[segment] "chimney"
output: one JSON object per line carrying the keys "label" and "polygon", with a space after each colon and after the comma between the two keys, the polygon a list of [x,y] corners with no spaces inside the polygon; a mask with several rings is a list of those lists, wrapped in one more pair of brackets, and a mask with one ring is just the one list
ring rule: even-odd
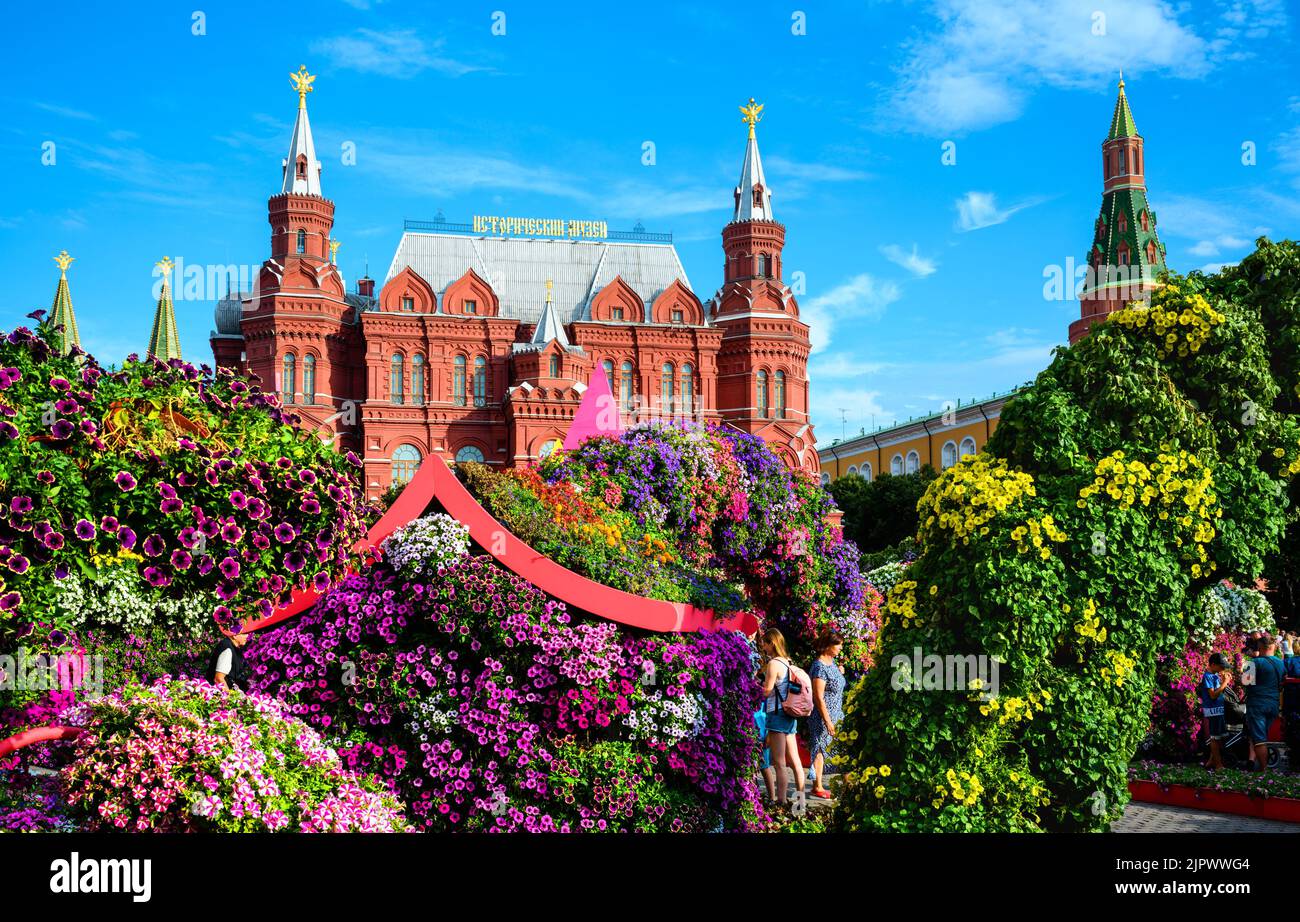
{"label": "chimney", "polygon": [[374,280],[367,275],[357,280],[357,293],[361,296],[373,299],[374,295]]}

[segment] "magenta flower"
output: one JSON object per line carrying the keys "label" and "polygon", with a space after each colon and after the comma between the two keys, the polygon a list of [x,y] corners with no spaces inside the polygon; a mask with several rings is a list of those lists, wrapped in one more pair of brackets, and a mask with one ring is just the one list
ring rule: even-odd
{"label": "magenta flower", "polygon": [[77,521],[74,527],[74,533],[79,540],[88,541],[94,539],[96,532],[95,526],[88,520],[83,518]]}
{"label": "magenta flower", "polygon": [[155,533],[148,536],[143,543],[142,551],[145,556],[156,557],[165,552],[166,548],[166,542],[159,534]]}
{"label": "magenta flower", "polygon": [[225,579],[232,581],[239,577],[241,570],[239,562],[232,557],[228,556],[222,560],[219,566],[219,570]]}
{"label": "magenta flower", "polygon": [[122,492],[129,492],[135,489],[137,485],[136,479],[127,471],[121,471],[115,476],[114,481]]}

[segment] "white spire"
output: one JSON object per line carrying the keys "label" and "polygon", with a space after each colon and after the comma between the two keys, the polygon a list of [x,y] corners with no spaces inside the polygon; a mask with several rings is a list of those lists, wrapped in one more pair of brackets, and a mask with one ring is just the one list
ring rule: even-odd
{"label": "white spire", "polygon": [[[762,107],[756,106],[751,98],[750,105],[753,113],[746,119],[750,124],[746,151],[739,182],[735,190],[735,205],[733,222],[758,220],[773,220],[771,193],[766,183],[753,125]],[[747,110],[742,106],[742,113]]]}
{"label": "white spire", "polygon": [[554,308],[551,292],[552,282],[547,280],[547,299],[542,313],[531,339],[531,345],[543,348],[553,340],[557,340],[562,348],[569,348],[570,344],[563,326],[560,322]]}
{"label": "white spire", "polygon": [[316,158],[305,100],[307,92],[311,91],[310,82],[315,77],[308,77],[305,83],[301,78],[307,76],[304,68],[300,68],[300,76],[291,74],[292,79],[299,80],[300,104],[287,158],[283,162],[283,173],[282,192],[309,195],[321,196],[320,176],[321,164]]}

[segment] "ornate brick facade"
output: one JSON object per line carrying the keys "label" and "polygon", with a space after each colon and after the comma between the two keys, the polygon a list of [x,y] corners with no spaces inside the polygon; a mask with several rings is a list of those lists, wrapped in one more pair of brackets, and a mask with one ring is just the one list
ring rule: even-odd
{"label": "ornate brick facade", "polygon": [[474,235],[441,222],[408,225],[378,297],[367,277],[349,294],[334,260],[334,203],[322,196],[303,91],[280,193],[270,198],[271,256],[263,265],[256,290],[219,303],[211,343],[217,364],[253,373],[305,419],[363,457],[368,495],[410,478],[419,462],[431,455],[507,466],[537,459],[560,444],[594,372],[606,373],[628,424],[651,419],[720,420],[765,438],[791,467],[814,473],[819,468],[808,412],[808,330],[781,275],[785,228],[771,218],[771,201],[752,128],[762,107],[744,108],[751,129],[731,219],[722,232],[726,264],[722,288],[706,303],[694,293],[671,243],[648,234],[613,235],[600,241]]}

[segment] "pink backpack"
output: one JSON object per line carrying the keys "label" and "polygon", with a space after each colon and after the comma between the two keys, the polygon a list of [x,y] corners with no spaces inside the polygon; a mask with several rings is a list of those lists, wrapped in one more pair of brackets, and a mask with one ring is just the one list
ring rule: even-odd
{"label": "pink backpack", "polygon": [[813,711],[812,691],[812,683],[807,673],[800,668],[786,661],[789,682],[787,694],[781,702],[784,713],[792,717],[808,717]]}

